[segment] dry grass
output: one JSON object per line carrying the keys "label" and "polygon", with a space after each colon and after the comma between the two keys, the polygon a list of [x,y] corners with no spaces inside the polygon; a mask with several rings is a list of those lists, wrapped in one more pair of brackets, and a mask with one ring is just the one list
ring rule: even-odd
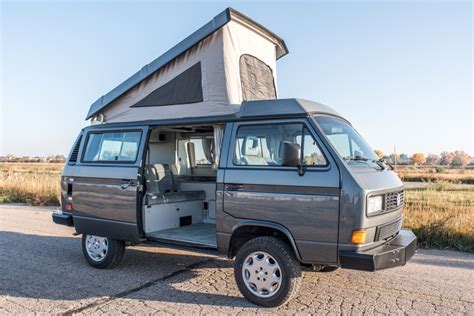
{"label": "dry grass", "polygon": [[403,181],[428,182],[446,181],[455,183],[474,184],[474,169],[464,169],[460,168],[454,169],[447,167],[426,167],[404,166],[397,166],[397,172],[399,176]]}
{"label": "dry grass", "polygon": [[404,226],[413,229],[418,238],[420,247],[449,248],[464,251],[474,252],[474,191],[473,186],[466,185],[462,186],[450,184],[445,182],[433,184],[424,189],[412,189],[406,191],[406,201]]}
{"label": "dry grass", "polygon": [[[418,238],[420,247],[449,248],[474,252],[474,185],[455,185],[450,182],[438,182],[429,185],[426,189],[411,189],[406,191],[405,226],[413,229]],[[59,196],[60,192],[59,181],[63,164],[43,164],[5,163],[0,165],[0,202],[19,202],[34,205],[59,205]],[[438,174],[456,176],[466,174],[447,168],[447,172]],[[420,174],[427,170],[413,170]],[[467,174],[471,176],[471,170]]]}
{"label": "dry grass", "polygon": [[59,205],[60,187],[60,176],[63,164],[57,163],[2,163],[0,166],[0,203],[16,202],[25,203],[32,205]]}

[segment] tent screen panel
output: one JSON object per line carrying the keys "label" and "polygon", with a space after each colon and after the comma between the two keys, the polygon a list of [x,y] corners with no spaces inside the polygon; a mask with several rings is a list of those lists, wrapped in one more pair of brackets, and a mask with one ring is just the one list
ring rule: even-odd
{"label": "tent screen panel", "polygon": [[260,100],[265,99],[276,99],[276,92],[272,70],[267,64],[253,56],[245,54],[240,57],[240,73],[242,89],[242,96],[244,101]]}
{"label": "tent screen panel", "polygon": [[141,136],[141,132],[119,132],[97,133],[93,133],[89,134],[87,144],[85,155],[83,160],[89,162],[111,161],[134,162],[136,161]]}
{"label": "tent screen panel", "polygon": [[202,63],[198,62],[162,86],[158,88],[146,97],[131,107],[140,107],[159,106],[184,104],[203,102],[202,78],[201,64]]}

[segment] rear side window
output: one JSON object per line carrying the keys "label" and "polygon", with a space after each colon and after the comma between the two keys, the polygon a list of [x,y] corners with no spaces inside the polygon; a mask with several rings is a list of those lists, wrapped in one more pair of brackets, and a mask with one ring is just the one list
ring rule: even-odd
{"label": "rear side window", "polygon": [[141,136],[141,131],[131,131],[129,132],[117,132],[89,133],[85,153],[82,160],[85,162],[109,162],[113,161],[124,162],[135,162],[137,157]]}
{"label": "rear side window", "polygon": [[211,165],[214,161],[214,148],[213,139],[211,138],[201,137],[203,138],[193,138],[189,140],[194,144],[195,152],[195,156],[196,164],[199,165]]}

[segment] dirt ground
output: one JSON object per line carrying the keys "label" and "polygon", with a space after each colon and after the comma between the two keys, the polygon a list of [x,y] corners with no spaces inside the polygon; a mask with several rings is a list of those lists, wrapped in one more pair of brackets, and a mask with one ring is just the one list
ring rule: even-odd
{"label": "dirt ground", "polygon": [[474,315],[474,254],[435,250],[419,250],[412,260],[404,267],[371,273],[343,270],[330,273],[305,272],[302,287],[298,296],[287,304],[276,309],[261,309],[246,301],[239,292],[234,282],[232,262],[215,256],[211,253],[197,253],[160,247],[129,247],[122,265],[112,270],[98,270],[88,266],[82,255],[79,238],[72,236],[73,229],[53,224],[51,220],[51,208],[20,206],[22,205],[0,205],[0,313],[76,313],[179,314],[183,315],[223,313],[230,314],[271,314],[350,313],[469,314]]}

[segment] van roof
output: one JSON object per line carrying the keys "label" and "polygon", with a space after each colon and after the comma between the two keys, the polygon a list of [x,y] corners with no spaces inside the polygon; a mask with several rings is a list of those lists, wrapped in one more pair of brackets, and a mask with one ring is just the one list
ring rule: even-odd
{"label": "van roof", "polygon": [[233,114],[225,115],[217,115],[202,117],[188,117],[169,119],[158,119],[121,123],[113,123],[98,125],[91,125],[95,128],[99,127],[128,126],[151,125],[171,126],[174,125],[198,125],[222,123],[227,122],[254,119],[279,118],[304,117],[313,114],[320,114],[333,116],[341,118],[347,121],[340,114],[330,107],[316,102],[303,99],[292,98],[288,99],[277,99],[267,100],[245,101],[241,104],[239,111]]}
{"label": "van roof", "polygon": [[312,101],[301,99],[292,98],[292,99],[257,100],[255,101],[244,101],[241,106],[239,114],[239,118],[246,119],[256,117],[268,117],[291,116],[298,116],[316,113],[322,114],[326,114],[341,117],[335,110],[325,105]]}
{"label": "van roof", "polygon": [[143,81],[148,78],[207,37],[215,32],[231,21],[236,21],[272,40],[276,45],[276,58],[278,59],[288,54],[288,49],[283,39],[263,26],[243,14],[232,8],[228,8],[216,16],[210,21],[150,63],[144,66],[137,72],[106,94],[101,97],[92,104],[86,117],[86,120],[89,119],[123,95],[128,91],[139,84]]}

